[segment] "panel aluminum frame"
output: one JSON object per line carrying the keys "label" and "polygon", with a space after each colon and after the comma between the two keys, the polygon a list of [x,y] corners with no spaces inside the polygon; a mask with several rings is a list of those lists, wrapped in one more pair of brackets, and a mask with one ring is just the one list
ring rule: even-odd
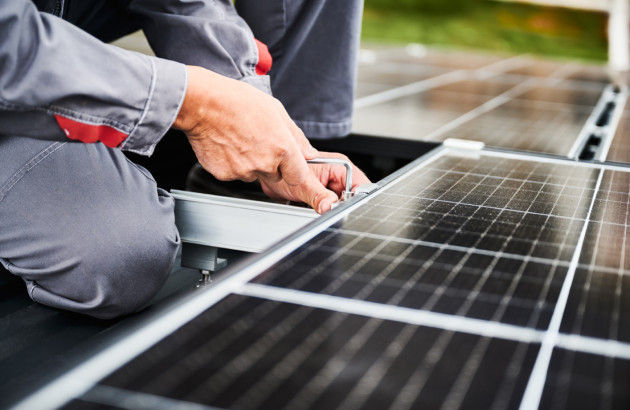
{"label": "panel aluminum frame", "polygon": [[183,191],[173,190],[172,194],[176,201],[175,213],[176,223],[184,246],[190,244],[252,252],[261,252],[280,240],[304,226],[319,216],[314,210],[295,206],[278,204],[244,199],[227,197]]}

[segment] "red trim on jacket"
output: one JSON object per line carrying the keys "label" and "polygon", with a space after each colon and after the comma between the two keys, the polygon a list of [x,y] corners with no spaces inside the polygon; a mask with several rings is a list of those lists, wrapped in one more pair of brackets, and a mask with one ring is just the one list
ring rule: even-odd
{"label": "red trim on jacket", "polygon": [[256,39],[255,40],[258,50],[259,60],[256,66],[256,74],[261,75],[266,75],[269,70],[271,69],[272,65],[272,58],[268,50],[268,47],[263,43]]}
{"label": "red trim on jacket", "polygon": [[119,147],[128,136],[128,134],[123,133],[108,125],[96,125],[84,123],[56,114],[55,119],[60,127],[69,139],[76,140],[86,143],[90,143],[101,142],[105,145],[111,148]]}

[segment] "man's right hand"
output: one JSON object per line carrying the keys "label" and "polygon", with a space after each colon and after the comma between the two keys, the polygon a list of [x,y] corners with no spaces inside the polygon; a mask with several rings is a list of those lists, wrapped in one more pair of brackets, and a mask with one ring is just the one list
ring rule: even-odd
{"label": "man's right hand", "polygon": [[298,192],[301,200],[314,208],[318,212],[323,214],[338,197],[331,191],[326,189],[309,169],[306,160],[316,158],[319,152],[312,147],[302,132],[292,120],[279,101],[248,84],[221,76],[203,68],[188,66],[188,85],[183,104],[173,126],[185,133],[201,165],[218,179],[252,181],[259,178],[262,183],[272,184],[283,181]]}

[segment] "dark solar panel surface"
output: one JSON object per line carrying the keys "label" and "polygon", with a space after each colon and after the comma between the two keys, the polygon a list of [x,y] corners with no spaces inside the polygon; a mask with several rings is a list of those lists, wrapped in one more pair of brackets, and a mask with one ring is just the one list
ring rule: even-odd
{"label": "dark solar panel surface", "polygon": [[539,86],[535,86],[517,97],[520,99],[525,99],[535,101],[565,104],[576,106],[585,106],[591,108],[596,105],[604,89],[604,84],[580,84],[573,82],[565,82],[555,85]]}
{"label": "dark solar panel surface", "polygon": [[454,92],[430,90],[424,92],[402,97],[384,104],[370,105],[355,112],[355,121],[361,125],[355,127],[355,132],[373,135],[392,135],[403,138],[414,139],[420,139],[491,99],[488,95],[471,93],[461,94]]}
{"label": "dark solar panel surface", "polygon": [[479,69],[504,60],[505,58],[501,56],[486,54],[459,52],[443,52],[443,51],[411,46],[403,48],[380,50],[376,49],[379,61],[383,61],[401,64],[416,64],[437,67],[441,69]]}
{"label": "dark solar panel surface", "polygon": [[[355,132],[367,135],[386,135],[399,138],[438,141],[455,138],[485,142],[487,146],[565,156],[569,154],[601,96],[607,81],[605,68],[597,66],[580,66],[561,62],[545,61],[518,57],[502,60],[481,57],[468,60],[463,56],[426,53],[413,54],[401,49],[396,53],[374,52],[385,66],[397,64],[401,67],[415,63],[418,71],[380,72],[380,78],[371,77],[375,68],[368,64],[363,65],[366,69],[365,77],[359,78],[358,97],[367,97],[357,101]],[[465,81],[455,79],[445,84],[439,77],[430,75],[430,68],[459,69]],[[414,76],[425,83],[425,87],[415,92],[405,89]],[[373,96],[386,91],[388,95],[383,101]],[[452,97],[446,96],[443,91],[454,92]],[[385,88],[384,83],[391,84],[389,89]],[[518,90],[510,90],[518,84]]]}
{"label": "dark solar panel surface", "polygon": [[489,146],[498,147],[505,147],[525,151],[542,152],[555,155],[566,156],[583,128],[592,111],[592,107],[587,107],[580,105],[547,104],[523,99],[512,100],[476,117],[454,129],[449,130],[434,138],[438,140],[453,138],[482,141]]}
{"label": "dark solar panel surface", "polygon": [[630,110],[625,109],[621,117],[615,133],[607,156],[607,160],[626,164],[630,163]]}
{"label": "dark solar panel surface", "polygon": [[358,81],[360,85],[357,89],[355,97],[359,98],[389,90],[395,87],[400,87],[428,79],[445,73],[445,69],[440,69],[430,66],[406,65],[385,63],[364,65],[358,74]]}
{"label": "dark solar panel surface", "polygon": [[583,66],[575,67],[572,73],[571,73],[564,78],[572,80],[590,82],[596,82],[604,84],[607,84],[611,82],[611,79],[608,73],[608,68],[604,65],[585,65]]}
{"label": "dark solar panel surface", "polygon": [[560,408],[575,409],[626,409],[630,400],[630,389],[628,389],[628,380],[630,380],[630,361],[626,360],[578,352],[562,349],[556,349],[553,354],[549,370],[547,381],[540,405],[540,409],[556,409]]}
{"label": "dark solar panel surface", "polygon": [[469,94],[495,97],[505,92],[514,87],[517,83],[507,77],[501,77],[497,79],[487,80],[474,79],[473,78],[440,86],[434,87],[433,90],[440,91],[446,91],[463,95]]}
{"label": "dark solar panel surface", "polygon": [[391,64],[384,63],[376,65],[365,65],[358,74],[358,78],[360,82],[376,83],[386,85],[390,88],[393,86],[401,86],[419,81],[445,73],[445,71],[431,66],[424,66],[410,65],[407,69],[399,64]]}
{"label": "dark solar panel surface", "polygon": [[[365,408],[434,408],[446,403],[454,407],[475,408],[509,408],[518,405],[537,351],[538,346],[346,314],[241,296],[230,296],[186,325],[124,368],[103,381],[103,385],[190,402],[231,409],[298,408],[354,409]],[[75,402],[65,408],[81,408],[82,403]],[[512,372],[517,366],[522,372]]]}
{"label": "dark solar panel surface", "polygon": [[538,328],[547,327],[592,198],[597,170],[490,157],[468,159],[454,156],[441,158],[388,189],[324,233],[310,246],[303,247],[295,257],[257,280],[261,283],[376,302]]}
{"label": "dark solar panel surface", "polygon": [[563,332],[626,342],[630,342],[630,172],[606,171],[604,175],[586,236],[584,250],[581,255],[580,262],[573,285],[562,327]]}
{"label": "dark solar panel surface", "polygon": [[[559,62],[538,60],[532,60],[529,64],[513,69],[505,71],[510,74],[522,75],[525,76],[540,77],[544,78],[552,76],[562,69],[567,69],[567,64]],[[570,68],[569,68],[568,72],[574,71]]]}

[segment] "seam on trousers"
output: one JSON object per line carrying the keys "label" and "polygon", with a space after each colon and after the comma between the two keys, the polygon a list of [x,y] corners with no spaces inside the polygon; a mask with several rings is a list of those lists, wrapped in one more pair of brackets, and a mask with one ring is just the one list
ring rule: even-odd
{"label": "seam on trousers", "polygon": [[11,189],[15,185],[32,169],[51,154],[61,147],[67,143],[63,142],[56,142],[41,151],[35,156],[30,160],[23,165],[19,170],[14,173],[12,177],[8,179],[6,183],[0,188],[0,203]]}
{"label": "seam on trousers", "polygon": [[35,291],[38,286],[38,284],[36,282],[32,281],[32,285],[30,290],[29,291],[29,297],[33,300],[35,301],[34,294]]}

